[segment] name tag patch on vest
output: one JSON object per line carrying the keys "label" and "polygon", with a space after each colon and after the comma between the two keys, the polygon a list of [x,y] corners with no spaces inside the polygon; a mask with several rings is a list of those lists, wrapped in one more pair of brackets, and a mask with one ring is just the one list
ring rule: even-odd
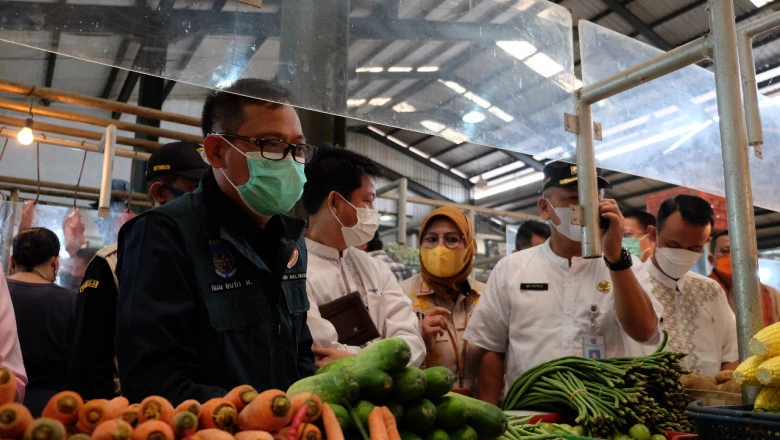
{"label": "name tag patch on vest", "polygon": [[306,275],[305,271],[300,273],[283,274],[282,279],[283,281],[292,280],[306,279]]}
{"label": "name tag patch on vest", "polygon": [[522,290],[543,291],[547,291],[549,288],[548,283],[521,283],[520,287]]}
{"label": "name tag patch on vest", "polygon": [[247,287],[253,285],[252,280],[242,280],[237,281],[222,283],[211,284],[210,287],[211,292],[222,292],[244,287]]}
{"label": "name tag patch on vest", "polygon": [[213,264],[217,275],[224,279],[228,279],[232,277],[236,274],[237,270],[235,259],[231,251],[219,241],[210,241],[210,247]]}

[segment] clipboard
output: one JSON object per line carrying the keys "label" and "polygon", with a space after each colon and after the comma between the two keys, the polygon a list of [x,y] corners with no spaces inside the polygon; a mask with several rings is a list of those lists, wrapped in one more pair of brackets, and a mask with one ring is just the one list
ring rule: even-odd
{"label": "clipboard", "polygon": [[369,314],[358,292],[352,292],[340,298],[319,306],[319,310],[322,317],[330,322],[336,329],[338,336],[338,342],[342,344],[354,346],[360,346],[379,337],[380,335]]}

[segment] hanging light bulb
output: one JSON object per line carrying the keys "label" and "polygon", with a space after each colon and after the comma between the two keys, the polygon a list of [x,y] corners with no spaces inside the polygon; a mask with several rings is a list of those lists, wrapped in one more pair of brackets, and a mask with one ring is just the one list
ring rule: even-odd
{"label": "hanging light bulb", "polygon": [[18,132],[17,137],[18,142],[25,146],[29,145],[33,142],[34,138],[32,130],[33,120],[32,118],[27,118],[25,122],[24,127]]}

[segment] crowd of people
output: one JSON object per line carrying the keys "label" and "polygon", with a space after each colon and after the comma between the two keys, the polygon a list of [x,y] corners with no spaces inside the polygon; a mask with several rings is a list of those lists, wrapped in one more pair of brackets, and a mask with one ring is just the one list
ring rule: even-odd
{"label": "crowd of people", "polygon": [[[472,263],[477,250],[473,226],[464,212],[452,207],[437,208],[424,219],[419,232],[419,274],[412,276],[390,265],[378,239],[379,214],[374,207],[380,165],[350,149],[317,147],[307,144],[289,92],[271,82],[244,79],[208,95],[202,113],[203,146],[180,142],[155,150],[147,165],[147,189],[156,207],[124,224],[116,243],[100,250],[90,263],[77,292],[55,287],[61,246],[55,234],[41,227],[19,233],[14,240],[11,275],[0,280],[0,357],[18,375],[17,395],[36,413],[57,390],[73,389],[87,398],[107,398],[120,393],[132,401],[159,394],[174,402],[222,396],[236,385],[247,383],[259,389],[284,388],[333,360],[353,355],[377,339],[400,338],[410,344],[413,366],[446,366],[457,376],[456,391],[497,404],[505,388],[528,369],[567,354],[595,358],[643,355],[657,348],[663,330],[669,333],[668,349],[687,353],[685,367],[700,374],[713,374],[738,362],[728,237],[722,233],[710,239],[715,218],[709,203],[695,196],[679,195],[662,203],[657,218],[640,211],[621,213],[616,201],[603,196],[610,183],[599,176],[599,216],[607,223],[602,231],[603,259],[582,259],[580,226],[572,224],[570,206],[578,204],[577,167],[556,161],[546,166],[537,208],[543,222],[527,221],[518,230],[515,252],[499,261],[485,285],[472,279]],[[778,294],[764,285],[762,297],[766,322],[780,318]],[[709,278],[690,272],[708,245],[714,270]],[[308,216],[308,223],[285,215],[299,200]]]}

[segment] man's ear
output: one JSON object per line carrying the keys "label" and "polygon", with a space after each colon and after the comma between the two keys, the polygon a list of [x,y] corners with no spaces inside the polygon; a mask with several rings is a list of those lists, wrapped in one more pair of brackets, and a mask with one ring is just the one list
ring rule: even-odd
{"label": "man's ear", "polygon": [[165,193],[165,189],[163,183],[158,181],[149,186],[148,193],[152,198],[154,202],[158,204],[164,204],[167,200]]}
{"label": "man's ear", "polygon": [[710,254],[709,254],[707,258],[711,266],[715,266],[717,262],[717,260],[714,255]]}
{"label": "man's ear", "polygon": [[544,220],[550,220],[550,214],[548,213],[549,203],[544,197],[539,197],[537,201],[537,208],[540,216]]}
{"label": "man's ear", "polygon": [[658,230],[656,226],[651,225],[647,227],[647,232],[649,240],[653,243],[657,243],[657,236]]}
{"label": "man's ear", "polygon": [[225,145],[222,138],[216,135],[209,135],[204,138],[203,143],[206,158],[210,165],[215,168],[223,168],[223,159],[225,151]]}

